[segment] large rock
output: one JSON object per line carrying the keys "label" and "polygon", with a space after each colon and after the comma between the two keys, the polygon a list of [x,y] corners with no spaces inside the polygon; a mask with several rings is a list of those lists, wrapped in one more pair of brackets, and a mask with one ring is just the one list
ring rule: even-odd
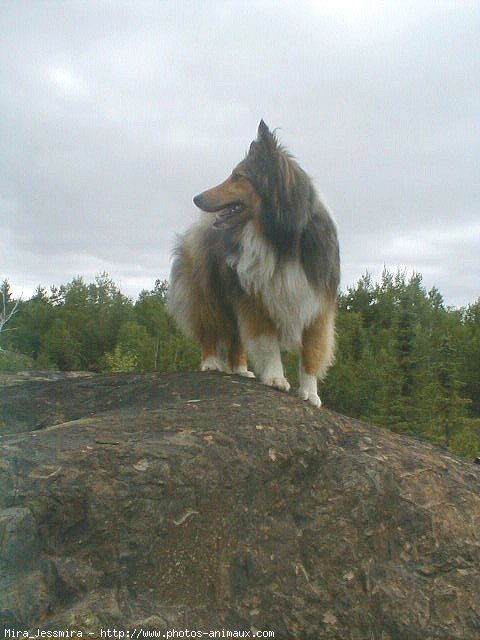
{"label": "large rock", "polygon": [[97,376],[3,376],[0,417],[0,629],[78,630],[99,634],[101,630],[272,630],[277,638],[399,639],[480,638],[480,468],[437,447],[322,410],[316,410],[289,395],[270,390],[256,382],[219,374],[184,373],[167,375],[129,373]]}

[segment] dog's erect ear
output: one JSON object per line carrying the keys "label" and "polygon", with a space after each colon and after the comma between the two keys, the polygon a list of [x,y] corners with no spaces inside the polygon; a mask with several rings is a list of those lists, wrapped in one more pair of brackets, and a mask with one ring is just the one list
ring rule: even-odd
{"label": "dog's erect ear", "polygon": [[259,139],[264,138],[270,134],[271,133],[268,127],[262,118],[258,126],[258,128],[257,135]]}
{"label": "dog's erect ear", "polygon": [[258,125],[257,138],[258,142],[262,143],[269,151],[274,151],[277,147],[277,140],[274,134],[270,131],[268,127],[262,119]]}

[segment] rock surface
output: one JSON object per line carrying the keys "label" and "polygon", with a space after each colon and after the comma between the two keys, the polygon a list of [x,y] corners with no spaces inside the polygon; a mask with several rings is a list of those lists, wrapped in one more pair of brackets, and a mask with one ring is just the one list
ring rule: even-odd
{"label": "rock surface", "polygon": [[101,629],[275,631],[275,638],[362,640],[480,638],[480,467],[437,447],[355,421],[323,409],[315,410],[290,395],[265,388],[256,382],[214,373],[145,374],[127,373],[107,375],[4,375],[0,383],[0,629],[78,630],[99,635]]}

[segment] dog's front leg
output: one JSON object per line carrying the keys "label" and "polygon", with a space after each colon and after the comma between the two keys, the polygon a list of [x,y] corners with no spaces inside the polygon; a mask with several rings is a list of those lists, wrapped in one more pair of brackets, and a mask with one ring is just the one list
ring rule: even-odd
{"label": "dog's front leg", "polygon": [[285,391],[289,391],[290,385],[284,374],[278,339],[276,333],[272,332],[264,333],[249,331],[247,326],[246,331],[242,331],[243,337],[249,356],[253,363],[253,369],[264,384]]}
{"label": "dog's front leg", "polygon": [[215,336],[207,336],[203,335],[201,342],[201,371],[224,371],[224,366],[218,354],[218,348],[217,341]]}
{"label": "dog's front leg", "polygon": [[254,373],[248,369],[247,357],[247,353],[241,341],[240,335],[236,332],[230,337],[230,341],[228,351],[228,359],[227,357],[228,367],[227,372],[251,378],[255,377]]}
{"label": "dog's front leg", "polygon": [[276,334],[261,334],[247,339],[247,349],[250,355],[254,365],[254,370],[258,371],[261,381],[265,384],[284,391],[289,391],[290,385],[284,374],[283,365],[281,359],[280,348]]}
{"label": "dog's front leg", "polygon": [[261,304],[256,305],[245,305],[238,310],[238,323],[240,331],[241,339],[247,350],[249,357],[253,364],[253,369],[262,382],[267,385],[285,391],[289,391],[290,385],[284,374],[276,328]]}

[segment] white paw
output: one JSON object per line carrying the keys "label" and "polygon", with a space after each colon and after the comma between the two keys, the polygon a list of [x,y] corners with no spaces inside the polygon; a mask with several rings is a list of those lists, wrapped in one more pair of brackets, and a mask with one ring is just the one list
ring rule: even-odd
{"label": "white paw", "polygon": [[240,369],[242,370],[235,370],[234,373],[241,376],[249,378],[254,378],[256,377],[254,373],[252,371],[244,369]]}
{"label": "white paw", "polygon": [[247,368],[245,367],[238,367],[234,369],[229,368],[225,370],[226,373],[234,375],[238,375],[249,378],[256,378],[255,374],[251,371],[247,370]]}
{"label": "white paw", "polygon": [[310,390],[306,388],[300,387],[298,393],[301,399],[310,402],[314,407],[318,408],[322,406],[321,400],[316,391]]}
{"label": "white paw", "polygon": [[223,369],[222,365],[218,358],[214,356],[208,356],[201,364],[201,371],[222,371]]}
{"label": "white paw", "polygon": [[269,377],[262,380],[263,383],[267,385],[278,389],[284,391],[290,391],[290,385],[287,379],[283,377]]}

